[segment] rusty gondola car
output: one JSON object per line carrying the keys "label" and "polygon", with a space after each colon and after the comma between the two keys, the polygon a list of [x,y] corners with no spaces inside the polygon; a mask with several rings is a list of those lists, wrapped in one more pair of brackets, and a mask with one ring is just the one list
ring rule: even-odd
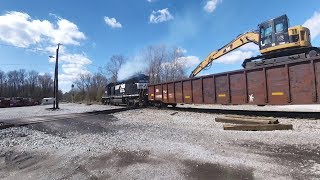
{"label": "rusty gondola car", "polygon": [[241,104],[270,105],[303,104],[314,104],[320,102],[319,96],[320,92],[320,56],[311,58],[301,58],[277,64],[264,65],[251,68],[198,77],[178,81],[149,85],[148,90],[148,97],[149,101],[157,104],[174,106],[178,103],[193,104],[224,104],[237,105]]}

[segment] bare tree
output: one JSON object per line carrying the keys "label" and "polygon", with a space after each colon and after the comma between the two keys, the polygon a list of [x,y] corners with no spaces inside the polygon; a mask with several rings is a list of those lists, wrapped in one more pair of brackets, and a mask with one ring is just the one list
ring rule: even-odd
{"label": "bare tree", "polygon": [[8,83],[9,96],[11,97],[16,95],[17,97],[18,87],[18,71],[14,70],[15,71],[10,71],[7,73]]}
{"label": "bare tree", "polygon": [[27,81],[28,88],[27,90],[28,96],[33,98],[37,97],[37,95],[35,91],[36,89],[37,84],[38,86],[38,81],[39,73],[35,71],[29,71],[28,74],[26,81]]}
{"label": "bare tree", "polygon": [[3,96],[5,96],[4,87],[5,89],[5,81],[6,77],[5,72],[0,70],[0,97]]}
{"label": "bare tree", "polygon": [[158,45],[160,46],[148,46],[144,51],[144,58],[146,62],[147,64],[148,62],[148,67],[146,71],[146,72],[149,76],[151,84],[152,83],[157,83],[161,82],[161,76],[163,65],[163,61],[164,63],[167,55],[166,52],[166,46],[162,45]]}
{"label": "bare tree", "polygon": [[144,51],[144,56],[145,60],[148,64],[148,67],[146,71],[150,78],[150,83],[157,83],[178,80],[186,77],[186,67],[182,58],[184,55],[180,48],[169,48],[163,45],[158,45],[160,46],[148,46]]}
{"label": "bare tree", "polygon": [[105,90],[105,87],[107,83],[107,78],[103,75],[101,73],[98,73],[94,74],[79,74],[79,79],[77,79],[74,83],[77,87],[74,92],[76,97],[77,102],[78,101],[82,101],[86,100],[87,102],[96,101],[100,101],[103,94]]}
{"label": "bare tree", "polygon": [[100,101],[102,96],[103,96],[105,89],[105,87],[107,84],[108,83],[107,78],[100,73],[96,73],[92,78],[92,87],[95,92],[96,93],[92,95],[94,96],[96,101]]}
{"label": "bare tree", "polygon": [[39,75],[38,78],[39,86],[40,86],[42,90],[41,94],[42,98],[45,97],[52,97],[53,93],[53,81],[50,74],[47,73],[43,75]]}
{"label": "bare tree", "polygon": [[118,79],[118,74],[119,70],[121,67],[125,62],[126,61],[124,56],[122,55],[113,55],[110,59],[109,63],[107,64],[105,68],[107,72],[107,73],[110,77],[110,81],[112,82],[116,82]]}
{"label": "bare tree", "polygon": [[184,57],[184,53],[179,49],[181,48],[171,48],[169,52],[169,58],[167,63],[169,64],[167,67],[166,73],[165,76],[167,79],[166,81],[170,81],[179,80],[187,77],[186,74],[186,68],[185,63],[186,63],[182,57]]}
{"label": "bare tree", "polygon": [[39,101],[40,100],[44,97],[51,97],[53,92],[53,81],[50,74],[46,74],[41,76],[35,71],[31,71],[27,72],[26,70],[22,69],[18,70],[14,70],[6,72],[2,71],[0,71],[0,96],[7,97],[30,97],[34,99]]}

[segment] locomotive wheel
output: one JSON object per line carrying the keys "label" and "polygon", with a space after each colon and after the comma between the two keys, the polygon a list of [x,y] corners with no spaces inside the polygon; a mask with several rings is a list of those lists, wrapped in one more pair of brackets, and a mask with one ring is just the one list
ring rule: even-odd
{"label": "locomotive wheel", "polygon": [[129,101],[127,100],[126,102],[126,106],[129,107],[131,106]]}

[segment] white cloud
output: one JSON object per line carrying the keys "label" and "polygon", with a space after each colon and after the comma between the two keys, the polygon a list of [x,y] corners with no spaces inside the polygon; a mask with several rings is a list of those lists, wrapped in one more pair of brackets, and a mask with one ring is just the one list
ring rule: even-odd
{"label": "white cloud", "polygon": [[180,47],[176,49],[176,53],[181,54],[186,54],[187,52],[187,50],[181,47]]}
{"label": "white cloud", "polygon": [[93,62],[84,54],[62,54],[59,59],[59,62],[62,63],[62,70],[63,74],[61,75],[63,78],[66,77],[66,79],[62,79],[62,81],[66,81],[72,79],[72,81],[71,82],[77,79],[79,74],[82,73],[88,73],[87,68],[86,70],[86,65],[90,64]]}
{"label": "white cloud", "polygon": [[58,25],[58,29],[54,29],[52,35],[51,35],[53,40],[51,41],[56,44],[61,43],[65,45],[69,44],[74,45],[80,45],[79,41],[77,40],[81,40],[86,38],[84,34],[85,33],[80,32],[77,26],[73,23],[65,19],[60,19],[57,24]]}
{"label": "white cloud", "polygon": [[185,64],[183,65],[187,68],[194,68],[201,62],[199,58],[200,57],[194,56],[184,56],[186,57],[181,57],[176,60],[180,63],[183,64]]}
{"label": "white cloud", "polygon": [[239,50],[246,51],[259,51],[259,46],[254,43],[250,43],[246,44],[239,48]]}
{"label": "white cloud", "polygon": [[243,62],[246,59],[257,55],[256,54],[254,51],[248,51],[236,50],[226,55],[221,57],[214,61],[213,62],[213,63],[230,64],[234,64],[239,62]]}
{"label": "white cloud", "polygon": [[[51,22],[48,20],[44,20],[34,19],[26,13],[12,11],[0,16],[0,41],[16,46],[27,47],[31,46],[36,49],[40,49],[47,52],[50,55],[55,55],[57,46],[56,44],[60,43],[64,44],[59,48],[59,63],[61,66],[59,77],[60,79],[59,83],[64,84],[70,84],[77,78],[79,73],[90,73],[85,66],[92,63],[92,62],[85,54],[69,53],[67,48],[71,45],[79,46],[81,41],[86,39],[85,33],[81,32],[76,24],[60,17],[54,14],[48,14],[55,18],[57,22]],[[48,62],[55,62],[55,59],[50,58]],[[68,88],[70,86],[64,86]],[[68,89],[62,89],[65,91]]]}
{"label": "white cloud", "polygon": [[161,10],[155,11],[153,11],[150,16],[149,18],[149,22],[152,23],[159,23],[167,21],[174,19],[174,18],[170,13],[168,9],[169,8],[166,8]]}
{"label": "white cloud", "polygon": [[60,59],[58,60],[68,63],[74,63],[82,65],[87,65],[92,63],[93,62],[89,59],[88,58],[85,54],[64,54],[58,58]]}
{"label": "white cloud", "polygon": [[238,49],[231,52],[213,61],[213,63],[226,64],[235,64],[241,62],[243,62],[245,59],[250,58],[256,56],[260,53],[259,50],[259,46],[253,43],[249,43],[244,45]]}
{"label": "white cloud", "polygon": [[147,64],[142,56],[143,55],[136,55],[132,60],[128,61],[126,61],[126,63],[121,66],[118,72],[118,80],[123,80],[131,76],[136,74],[137,73],[142,72],[147,68]]}
{"label": "white cloud", "polygon": [[122,28],[122,26],[120,22],[116,22],[118,21],[114,18],[104,17],[105,23],[112,28]]}
{"label": "white cloud", "polygon": [[80,32],[77,26],[73,23],[67,20],[62,18],[58,19],[57,24],[53,24],[47,20],[33,20],[27,13],[11,11],[4,15],[0,16],[0,40],[7,43],[14,45],[23,47],[27,47],[41,43],[55,43],[53,44],[61,43],[67,45],[80,45],[79,41],[87,38],[84,33]]}
{"label": "white cloud", "polygon": [[79,78],[79,74],[84,74],[91,73],[87,70],[86,65],[90,64],[93,62],[84,54],[62,54],[59,59],[61,64],[61,71],[62,71],[59,75],[59,81],[62,85],[63,84],[62,88],[64,92],[68,91],[69,88],[70,90],[70,85],[76,80]]}
{"label": "white cloud", "polygon": [[219,0],[210,0],[208,1],[207,2],[205,6],[204,5],[204,10],[209,13],[211,13],[216,9],[217,5],[219,2]]}
{"label": "white cloud", "polygon": [[314,12],[313,16],[304,23],[303,26],[308,27],[310,30],[312,40],[313,40],[318,36],[320,35],[320,12]]}
{"label": "white cloud", "polygon": [[149,2],[151,2],[149,3],[156,1],[154,0],[147,0]]}

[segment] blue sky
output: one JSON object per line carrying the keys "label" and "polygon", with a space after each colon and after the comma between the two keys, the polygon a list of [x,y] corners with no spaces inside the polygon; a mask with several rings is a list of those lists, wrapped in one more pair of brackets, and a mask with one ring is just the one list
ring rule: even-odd
{"label": "blue sky", "polygon": [[[22,68],[29,70],[34,69],[41,73],[52,73],[54,64],[50,62],[49,55],[54,55],[56,43],[60,42],[64,44],[61,50],[60,75],[62,90],[68,90],[72,82],[80,72],[98,72],[97,66],[104,66],[113,54],[123,54],[132,62],[143,48],[150,45],[164,44],[168,46],[182,47],[186,51],[185,55],[191,69],[211,52],[221,47],[238,35],[247,31],[255,29],[260,22],[285,14],[289,16],[291,25],[308,25],[314,38],[312,42],[314,46],[320,46],[320,3],[316,0],[311,0],[307,3],[299,0],[289,1],[270,0],[266,1],[242,0],[243,1],[219,0],[112,0],[105,1],[63,0],[30,0],[26,1],[16,0],[1,0],[0,5],[0,45],[0,61],[0,69],[5,71]],[[248,45],[214,63],[210,69],[201,73],[205,74],[240,69],[242,60],[258,53],[257,48],[253,45]],[[13,45],[27,48],[16,48],[4,45]]]}

